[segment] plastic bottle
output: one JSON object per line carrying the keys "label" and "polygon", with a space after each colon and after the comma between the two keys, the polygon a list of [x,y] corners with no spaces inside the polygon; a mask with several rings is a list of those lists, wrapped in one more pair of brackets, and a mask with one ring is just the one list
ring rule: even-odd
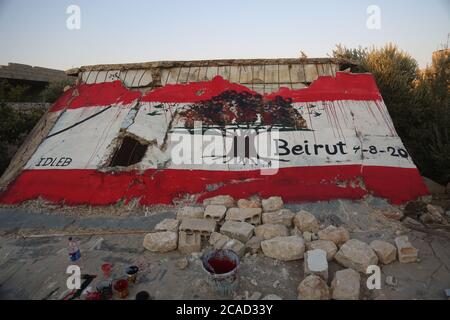
{"label": "plastic bottle", "polygon": [[68,247],[69,253],[70,261],[74,262],[79,260],[81,257],[80,249],[79,248],[76,242],[77,241],[74,241],[72,237],[70,237],[68,238],[69,242],[69,249]]}

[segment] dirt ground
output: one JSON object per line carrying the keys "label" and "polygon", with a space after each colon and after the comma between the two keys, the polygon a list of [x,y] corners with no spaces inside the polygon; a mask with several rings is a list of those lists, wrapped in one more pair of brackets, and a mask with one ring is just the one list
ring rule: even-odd
{"label": "dirt ground", "polygon": [[[125,266],[137,264],[140,268],[137,284],[131,286],[128,299],[134,299],[136,293],[142,290],[148,291],[153,299],[244,299],[253,295],[262,297],[273,293],[284,299],[297,299],[297,285],[303,280],[303,260],[287,262],[276,261],[261,254],[247,255],[241,259],[239,271],[239,285],[235,293],[229,296],[220,296],[207,281],[207,276],[201,265],[200,254],[184,255],[177,251],[161,254],[153,253],[144,249],[142,245],[144,233],[131,234],[77,236],[82,253],[81,270],[83,274],[98,275],[89,286],[93,288],[103,279],[100,267],[105,261],[113,264],[113,278],[123,277]],[[68,237],[25,238],[23,235],[52,233],[150,231],[161,219],[175,217],[175,211],[167,207],[151,214],[136,207],[125,215],[108,216],[104,214],[78,215],[56,210],[32,210],[28,208],[0,208],[0,299],[60,299],[68,293],[66,267],[71,264],[68,258]],[[367,276],[361,278],[362,299],[446,299],[444,290],[450,287],[450,238],[408,229],[400,222],[384,218],[378,211],[391,209],[387,203],[378,198],[361,201],[338,200],[285,206],[295,212],[301,209],[309,210],[325,225],[330,224],[346,226],[352,237],[369,243],[376,238],[392,242],[399,234],[406,234],[414,246],[419,249],[419,262],[404,264],[397,261],[382,267],[382,289],[368,290],[365,284]],[[333,261],[329,266],[329,284],[333,278],[334,272],[344,268]],[[189,262],[187,268],[181,269],[176,263],[185,256]],[[384,278],[389,275],[394,276],[397,281],[396,285],[387,285]]]}

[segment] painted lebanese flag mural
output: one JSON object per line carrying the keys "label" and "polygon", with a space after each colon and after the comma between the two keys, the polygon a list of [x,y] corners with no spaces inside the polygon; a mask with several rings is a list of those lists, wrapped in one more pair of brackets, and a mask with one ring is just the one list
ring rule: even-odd
{"label": "painted lebanese flag mural", "polygon": [[95,84],[83,84],[68,91],[56,102],[50,111],[59,113],[59,118],[49,134],[42,142],[21,173],[0,196],[0,202],[12,204],[40,197],[49,201],[70,204],[104,205],[138,198],[141,204],[168,204],[181,200],[199,201],[215,195],[226,194],[241,198],[257,195],[264,197],[280,194],[286,202],[325,200],[339,198],[357,199],[369,194],[386,198],[395,203],[402,203],[427,193],[422,178],[397,134],[372,76],[368,74],[337,73],[336,77],[320,77],[307,88],[297,90],[283,89],[268,95],[261,95],[242,85],[231,83],[217,77],[210,81],[165,86],[144,94],[126,89],[119,81]]}

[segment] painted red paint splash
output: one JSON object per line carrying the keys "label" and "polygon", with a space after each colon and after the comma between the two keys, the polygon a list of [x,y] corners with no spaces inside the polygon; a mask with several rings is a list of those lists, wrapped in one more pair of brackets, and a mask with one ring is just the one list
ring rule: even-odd
{"label": "painted red paint splash", "polygon": [[[326,166],[283,168],[275,175],[261,175],[259,170],[253,171],[223,171],[156,169],[147,170],[142,175],[135,172],[123,172],[114,174],[82,169],[70,170],[24,170],[21,174],[0,197],[0,203],[13,204],[41,197],[55,203],[63,202],[69,205],[109,205],[123,199],[127,202],[134,198],[139,198],[142,205],[160,204],[172,204],[174,199],[183,199],[186,195],[193,194],[199,195],[199,203],[205,198],[222,194],[229,194],[237,199],[259,194],[263,198],[278,194],[287,202],[328,200],[341,198],[352,199],[360,199],[369,193],[389,199],[393,204],[400,204],[426,194],[427,190],[417,169],[374,166],[363,167],[362,173],[360,165],[343,165],[341,166]],[[337,180],[352,182],[343,187],[336,184]],[[218,185],[222,186],[213,191],[208,191],[208,186]],[[364,181],[365,188],[358,185],[358,176]]]}
{"label": "painted red paint splash", "polygon": [[52,112],[59,111],[65,109],[73,109],[85,107],[100,106],[105,106],[113,104],[121,104],[126,105],[131,103],[140,97],[141,95],[140,91],[132,91],[123,86],[120,81],[116,81],[112,82],[108,82],[93,84],[81,84],[66,91],[54,104],[50,110]]}
{"label": "painted red paint splash", "polygon": [[[308,87],[302,89],[294,90],[282,87],[279,91],[264,95],[267,100],[272,100],[279,96],[286,98],[290,98],[295,102],[305,102],[343,100],[382,100],[372,74],[354,74],[338,72],[335,77],[329,76],[321,76]],[[175,103],[188,102],[197,102],[210,99],[227,90],[234,90],[238,92],[246,92],[257,94],[246,86],[229,82],[218,76],[211,81],[199,82],[184,84],[169,85],[152,91],[143,96],[142,101],[147,102],[171,102]]]}
{"label": "painted red paint splash", "polygon": [[[279,91],[264,95],[267,100],[272,100],[276,97],[290,98],[295,102],[304,102],[344,100],[381,100],[381,96],[371,74],[354,74],[338,72],[335,77],[329,76],[321,76],[307,88],[293,90],[283,87]],[[141,97],[141,93],[136,90],[130,90],[123,86],[120,81],[92,84],[81,84],[68,90],[55,102],[50,111],[54,112],[64,109],[72,109],[95,106],[104,106],[114,104],[126,105]],[[210,99],[228,90],[233,90],[237,92],[246,92],[258,94],[243,85],[230,82],[217,75],[212,81],[194,82],[186,84],[167,85],[153,90],[144,95],[141,100],[143,102],[192,103]]]}

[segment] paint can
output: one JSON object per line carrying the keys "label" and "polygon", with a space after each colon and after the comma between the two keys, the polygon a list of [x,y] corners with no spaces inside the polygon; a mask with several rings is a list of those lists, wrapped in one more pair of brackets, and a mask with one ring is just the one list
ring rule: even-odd
{"label": "paint can", "polygon": [[136,284],[137,274],[139,270],[140,269],[136,266],[132,265],[133,266],[128,266],[125,270],[126,276],[127,274],[127,279],[129,284]]}
{"label": "paint can", "polygon": [[236,253],[227,249],[222,249],[220,250],[215,250],[205,253],[202,257],[202,266],[208,276],[208,280],[218,293],[222,295],[229,295],[233,293],[237,287],[238,283],[238,272],[240,260]]}
{"label": "paint can", "polygon": [[103,300],[109,300],[111,299],[113,294],[112,289],[112,285],[111,281],[102,281],[98,283],[96,287],[97,291],[100,295],[100,299]]}
{"label": "paint can", "polygon": [[129,293],[128,288],[128,281],[125,279],[120,279],[114,282],[114,290],[119,298],[122,299],[123,299],[127,298]]}
{"label": "paint can", "polygon": [[146,291],[141,291],[137,293],[135,297],[135,300],[149,300],[151,299],[150,294]]}
{"label": "paint can", "polygon": [[108,263],[104,263],[101,267],[101,269],[103,273],[104,278],[108,279],[109,278],[111,277],[112,265],[113,264]]}

